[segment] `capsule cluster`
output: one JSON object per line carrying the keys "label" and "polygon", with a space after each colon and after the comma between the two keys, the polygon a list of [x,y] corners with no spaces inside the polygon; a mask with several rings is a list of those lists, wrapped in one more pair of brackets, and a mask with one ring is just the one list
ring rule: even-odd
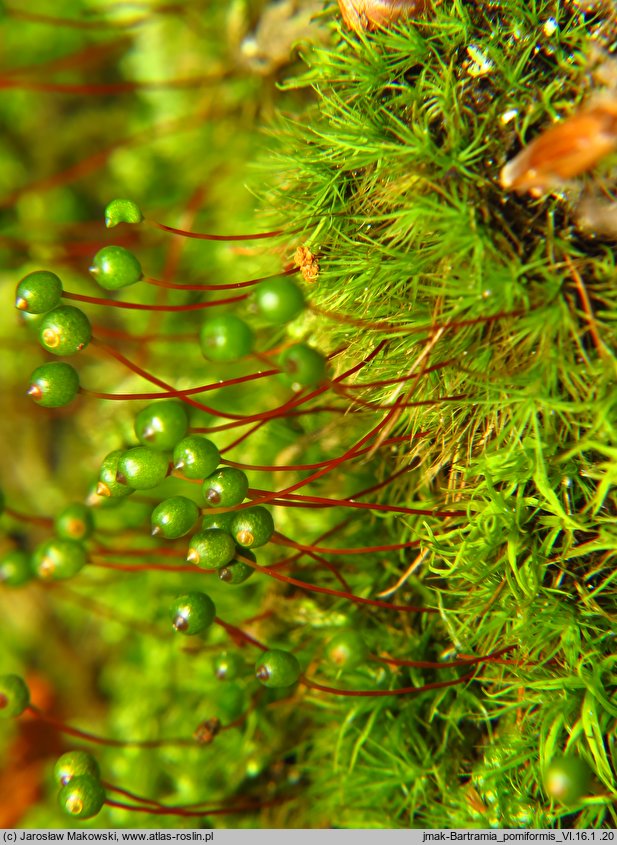
{"label": "capsule cluster", "polygon": [[[61,279],[50,270],[36,270],[26,275],[17,285],[15,304],[26,320],[36,325],[39,341],[44,350],[58,357],[71,356],[85,349],[93,339],[91,323],[84,311],[77,306],[61,304],[63,297],[84,299],[65,291]],[[231,311],[204,319],[198,334],[199,347],[205,359],[217,363],[233,363],[255,351],[256,333],[246,320]],[[251,307],[267,324],[284,325],[301,314],[306,305],[302,289],[292,280],[283,276],[262,279],[251,298]],[[27,393],[39,405],[50,408],[62,407],[72,402],[80,391],[79,375],[73,366],[63,361],[52,361],[43,364],[32,373]],[[145,279],[139,259],[123,246],[109,245],[100,249],[92,259],[89,272],[98,285],[108,291],[116,291],[133,285]],[[317,386],[326,379],[327,371],[326,359],[318,350],[303,341],[286,345],[275,361],[283,381],[295,390]],[[144,219],[137,205],[130,200],[116,199],[109,203],[105,212],[106,225],[111,228],[121,223],[138,224]],[[86,301],[112,305],[108,301],[85,297]]]}
{"label": "capsule cluster", "polygon": [[[82,350],[88,345],[92,336],[90,323],[84,312],[75,307],[61,305],[63,290],[62,282],[55,273],[44,270],[28,273],[17,285],[15,305],[27,318],[37,322],[39,342],[45,350],[57,356],[66,356]],[[72,402],[79,390],[79,378],[76,370],[65,362],[48,362],[35,369],[31,376],[28,393],[40,406],[53,408],[63,406]]]}
{"label": "capsule cluster", "polygon": [[[42,542],[31,555],[21,550],[11,550],[0,562],[0,581],[15,587],[37,574],[42,579],[70,578],[80,572],[97,545],[89,543],[96,526],[93,515],[101,506],[118,504],[134,493],[154,492],[171,476],[186,483],[186,490],[160,499],[150,512],[151,534],[159,540],[174,542],[186,537],[186,560],[197,570],[213,571],[224,585],[242,585],[259,567],[253,550],[267,545],[276,530],[270,510],[261,503],[250,504],[249,479],[243,470],[222,460],[216,444],[191,426],[188,403],[180,395],[154,400],[137,412],[133,422],[134,443],[108,453],[102,460],[96,484],[85,504],[69,504],[54,520],[55,536]],[[217,315],[203,319],[197,340],[202,355],[209,363],[227,365],[255,353],[275,362],[281,379],[296,392],[317,387],[327,380],[327,360],[318,350],[304,342],[284,343],[275,354],[257,350],[258,333],[242,316],[217,310]],[[48,270],[37,270],[24,277],[17,286],[16,307],[38,323],[39,338],[44,350],[63,357],[84,350],[93,338],[89,319],[78,307],[61,305],[63,295],[79,300],[81,296],[66,293],[58,276]],[[272,327],[284,326],[302,314],[307,305],[302,290],[287,274],[257,280],[247,308]],[[65,362],[52,361],[42,365],[33,374],[28,392],[39,405],[54,408],[68,404],[82,390],[76,370]],[[137,258],[123,246],[109,245],[96,252],[89,269],[94,280],[107,291],[115,291],[147,280]],[[173,630],[184,636],[201,635],[218,620],[214,600],[204,591],[189,590],[174,597],[168,611]],[[301,674],[300,662],[290,651],[264,648],[254,667],[255,677],[267,687],[286,688],[297,682]],[[74,816],[88,818],[93,807],[75,792],[83,777],[97,782],[98,772],[87,760],[83,771],[74,767],[82,762],[70,757],[71,772],[61,774],[62,803]],[[325,655],[338,670],[355,668],[366,659],[366,649],[355,631],[343,631],[327,644]],[[140,210],[131,200],[116,199],[107,206],[104,219],[109,229],[121,223],[138,224],[144,220]],[[217,678],[229,680],[239,676],[245,667],[243,659],[232,653],[223,653],[215,668]],[[91,784],[85,784],[99,804],[105,799]],[[97,302],[112,307],[109,299]]]}
{"label": "capsule cluster", "polygon": [[106,800],[106,794],[100,778],[100,773],[98,764],[92,755],[86,751],[77,750],[64,753],[56,762],[54,769],[55,779],[59,786],[58,801],[62,810],[73,818],[83,820],[92,818],[100,812]]}
{"label": "capsule cluster", "polygon": [[[224,461],[215,442],[191,428],[190,405],[180,393],[170,389],[165,398],[153,400],[134,415],[134,441],[108,453],[101,462],[97,480],[85,503],[70,503],[53,520],[54,533],[30,552],[18,547],[7,551],[0,560],[0,583],[15,588],[35,577],[45,580],[74,578],[104,545],[98,544],[99,511],[137,494],[156,491],[171,475],[186,487],[158,500],[150,512],[151,535],[163,543],[186,539],[186,561],[198,570],[212,571],[221,583],[233,586],[245,583],[259,567],[254,551],[268,544],[276,531],[272,514],[264,503],[251,504],[248,474]],[[267,327],[279,328],[298,318],[307,306],[302,289],[286,273],[256,281],[245,313],[257,315],[261,328],[255,328],[244,315],[219,310],[202,320],[194,345],[207,362],[226,366],[253,354],[271,363],[274,375],[295,392],[311,390],[327,382],[327,357],[308,343],[286,340],[277,348],[259,348]],[[62,303],[65,299],[113,308],[113,301],[69,293],[56,273],[36,269],[18,282],[15,303],[24,320],[34,325],[44,352],[64,359],[97,344],[88,315],[79,307]],[[106,800],[96,760],[84,752],[70,752],[59,759],[55,772],[60,788],[59,800],[63,810],[76,819],[87,819],[97,814]],[[81,393],[86,398],[114,398],[108,394],[96,394],[81,385],[77,369],[64,360],[49,360],[32,372],[28,394],[39,406],[58,409],[72,402]],[[148,281],[136,256],[123,246],[109,245],[99,250],[91,261],[90,274],[100,288],[113,292]],[[215,604],[209,593],[189,588],[175,597],[168,608],[172,629],[182,636],[200,636],[219,621]],[[295,655],[283,649],[263,647],[254,668],[254,677],[266,687],[289,688],[301,678],[301,666]],[[0,677],[0,715],[18,716],[29,704],[28,689],[18,676]],[[144,216],[131,200],[113,200],[104,213],[109,229],[120,223],[140,224]],[[233,652],[220,654],[215,671],[220,680],[234,680],[247,668],[242,657]],[[236,717],[239,707],[232,706],[227,718]]]}
{"label": "capsule cluster", "polygon": [[88,541],[94,530],[94,519],[91,507],[83,503],[73,502],[60,510],[53,521],[54,535],[35,546],[31,552],[19,547],[7,549],[0,557],[0,584],[9,587],[19,587],[36,577],[45,581],[53,581],[71,578],[78,574],[88,563]]}
{"label": "capsule cluster", "polygon": [[190,496],[178,495],[163,499],[151,513],[152,535],[167,540],[175,540],[191,533],[203,512],[201,527],[190,538],[186,559],[200,568],[219,569],[221,580],[238,584],[251,574],[252,568],[237,557],[247,555],[247,550],[264,545],[270,540],[274,531],[274,523],[270,513],[263,505],[238,509],[248,495],[249,483],[246,474],[236,467],[220,466],[220,454],[215,444],[204,436],[189,433],[189,420],[185,405],[179,401],[163,399],[150,404],[139,412],[135,418],[134,431],[139,444],[125,450],[113,450],[102,461],[96,493],[101,497],[122,498],[136,491],[145,491],[158,487],[170,473],[192,482],[201,481],[202,507]]}

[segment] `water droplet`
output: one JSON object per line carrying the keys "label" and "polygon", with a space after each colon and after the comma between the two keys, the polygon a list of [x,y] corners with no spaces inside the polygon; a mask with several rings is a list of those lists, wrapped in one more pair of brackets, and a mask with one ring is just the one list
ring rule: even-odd
{"label": "water droplet", "polygon": [[554,17],[549,17],[545,22],[543,26],[543,32],[546,37],[550,37],[554,35],[558,31],[559,27],[558,23]]}
{"label": "water droplet", "polygon": [[501,115],[500,120],[503,125],[505,125],[512,121],[518,114],[518,108],[512,108],[507,110]]}

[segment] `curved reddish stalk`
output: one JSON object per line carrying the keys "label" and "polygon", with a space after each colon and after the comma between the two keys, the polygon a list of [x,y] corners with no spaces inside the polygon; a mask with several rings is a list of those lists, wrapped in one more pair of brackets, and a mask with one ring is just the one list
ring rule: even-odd
{"label": "curved reddish stalk", "polygon": [[306,553],[308,557],[309,557],[321,566],[327,570],[338,580],[342,587],[346,592],[351,593],[351,587],[337,567],[316,553],[311,551]]}
{"label": "curved reddish stalk", "polygon": [[213,415],[236,420],[245,418],[240,415],[232,414],[227,414],[190,398],[174,388],[166,382],[158,378],[128,359],[121,353],[115,349],[93,338],[92,344],[99,348],[104,352],[114,358],[132,372],[150,382],[160,387],[169,392],[168,395],[176,397],[190,405]]}
{"label": "curved reddish stalk", "polygon": [[[169,281],[175,277],[180,265],[181,257],[187,244],[185,240],[174,238],[168,240],[165,246],[165,258],[162,271],[162,277],[164,281]],[[187,227],[192,226],[198,213],[204,202],[206,193],[206,186],[202,182],[192,192],[182,211],[182,222]],[[146,332],[157,332],[160,328],[164,312],[149,312],[149,318],[146,325]],[[138,356],[137,363],[145,366],[149,352],[147,347],[142,346],[138,350]],[[166,302],[164,290],[159,288],[157,291],[156,304],[162,304]]]}
{"label": "curved reddish stalk", "polygon": [[487,655],[476,657],[463,657],[450,661],[418,661],[376,656],[370,657],[373,661],[394,666],[401,666],[417,668],[436,669],[475,665],[485,662],[493,662],[504,654],[518,647],[514,645],[510,645]]}
{"label": "curved reddish stalk", "polygon": [[159,748],[167,745],[196,746],[195,740],[186,738],[171,738],[155,740],[119,740],[104,737],[69,726],[60,720],[45,714],[34,705],[30,704],[25,711],[39,720],[61,732],[87,742],[95,744],[113,747],[120,747]]}
{"label": "curved reddish stalk", "polygon": [[[214,617],[214,623],[225,630],[234,642],[243,642],[248,643],[266,652],[268,647],[237,626],[225,621],[218,616]],[[117,566],[107,566],[107,568],[122,569],[123,571],[158,570],[177,572],[184,572],[188,571],[193,574],[197,571],[210,576],[219,570],[215,569],[198,569],[186,566],[172,568],[172,567],[144,565],[135,567],[119,565]],[[140,630],[149,634],[159,634],[158,628],[153,630],[144,628],[143,623],[137,623],[133,624],[133,620],[124,619],[123,622],[134,630]],[[79,596],[80,600],[83,599],[87,606],[90,601],[90,606],[101,612],[100,606],[85,597]],[[106,566],[104,563],[99,565]]]}
{"label": "curved reddish stalk", "polygon": [[[211,426],[191,428],[191,433],[198,434],[211,434],[229,430],[235,429],[244,425],[248,425],[256,421],[256,414],[243,420],[234,421]],[[313,407],[298,411],[289,411],[281,410],[285,406],[278,406],[280,407],[270,412],[264,412],[264,418],[260,420],[263,423],[283,417],[292,417],[305,415],[315,413],[317,409]],[[297,405],[308,402],[313,396],[306,395]]]}
{"label": "curved reddish stalk", "polygon": [[[276,498],[259,499],[259,501],[266,501],[270,506],[311,510],[319,510],[324,507],[335,507],[335,505],[324,505],[315,502],[299,500],[297,496],[293,495],[288,497]],[[253,504],[253,500],[228,509],[234,511],[244,509],[250,509]],[[213,515],[215,509],[203,508],[201,513]],[[426,515],[434,516],[439,515],[439,511],[426,511]],[[464,515],[464,512],[448,512],[448,516]],[[367,502],[366,509],[371,510],[379,509]],[[219,508],[217,512],[223,511]],[[393,512],[398,513],[395,509]],[[412,513],[416,514],[417,510]],[[344,507],[344,504],[340,506]]]}
{"label": "curved reddish stalk", "polygon": [[193,565],[180,565],[174,566],[166,564],[129,564],[115,563],[107,561],[103,562],[95,560],[94,555],[91,561],[91,565],[106,569],[118,571],[129,572],[158,571],[173,573],[182,573],[197,574],[195,573],[212,574],[218,570],[198,568]]}
{"label": "curved reddish stalk", "polygon": [[[382,481],[374,484],[355,493],[351,498],[355,499],[377,491],[386,487],[397,478],[412,470],[412,466],[405,466],[396,471]],[[388,442],[384,440],[383,443]]]}
{"label": "curved reddish stalk", "polygon": [[352,509],[371,510],[409,515],[424,515],[444,517],[454,517],[465,516],[466,512],[461,510],[454,511],[427,509],[419,509],[375,503],[359,502],[354,501],[355,496],[345,499],[334,499],[326,497],[310,496],[299,494],[291,494],[283,495],[274,491],[261,490],[257,488],[249,488],[248,493],[249,497],[258,498],[262,501],[277,497],[277,504],[286,504],[285,499],[292,499],[299,503],[307,503],[322,507],[344,507]]}
{"label": "curved reddish stalk", "polygon": [[108,546],[103,543],[99,543],[96,548],[91,551],[93,555],[108,557],[124,556],[129,557],[151,556],[185,558],[185,551],[171,546],[159,546],[151,548],[141,548],[137,549],[131,548],[121,548]]}
{"label": "curved reddish stalk", "polygon": [[[74,52],[63,56],[45,61],[35,65],[20,66],[4,69],[3,73],[7,76],[17,76],[35,73],[49,75],[56,72],[71,70],[76,68],[83,72],[85,68],[95,66],[105,59],[113,58],[114,53],[118,54],[121,50],[125,51],[132,43],[132,38],[127,35],[122,35],[117,38],[108,40],[99,44],[90,44]],[[13,9],[12,16],[16,16]]]}
{"label": "curved reddish stalk", "polygon": [[29,193],[36,194],[45,192],[60,186],[69,184],[86,175],[101,168],[118,149],[134,147],[151,141],[153,137],[161,138],[167,133],[177,133],[190,131],[201,126],[205,117],[211,120],[214,116],[211,109],[205,114],[199,111],[193,115],[184,115],[180,118],[162,122],[147,129],[121,139],[104,148],[100,149],[61,171],[34,181],[15,189],[0,200],[0,208],[13,207],[22,196]]}
{"label": "curved reddish stalk", "polygon": [[[162,388],[191,406],[207,412],[215,416],[234,420],[234,424],[226,424],[225,428],[233,425],[246,424],[261,420],[273,419],[285,415],[289,409],[305,402],[329,389],[329,384],[320,387],[301,397],[294,397],[273,410],[250,416],[231,414],[218,410],[190,398],[136,364],[128,359],[122,353],[93,337],[92,345],[99,348],[107,354],[113,357],[133,373]],[[364,360],[337,378],[334,382],[362,369],[374,357],[385,347],[386,341],[382,341]],[[204,433],[219,430],[221,426],[202,429],[193,429],[194,432]],[[298,486],[302,486],[301,482]]]}
{"label": "curved reddish stalk", "polygon": [[136,303],[95,297],[64,291],[62,294],[63,298],[71,300],[103,306],[120,308],[132,310],[168,312],[169,313],[198,311],[209,308],[241,301],[248,298],[248,294],[242,294],[237,296],[204,302],[179,305],[167,305]]}
{"label": "curved reddish stalk", "polygon": [[[192,428],[193,433],[210,433],[225,430],[257,421],[263,422],[285,416],[294,416],[292,409],[301,405],[324,393],[340,381],[359,371],[364,367],[386,347],[387,341],[383,339],[369,354],[366,358],[331,381],[305,394],[296,395],[289,400],[273,410],[250,416],[244,417],[242,422],[229,423],[203,428]],[[309,409],[303,413],[312,413],[314,409]]]}
{"label": "curved reddish stalk", "polygon": [[346,690],[332,687],[315,682],[302,675],[299,680],[302,684],[311,689],[336,695],[350,697],[382,697],[394,695],[404,695],[417,694],[431,690],[453,686],[465,683],[474,677],[475,671],[455,680],[436,682],[417,687],[412,686],[392,689],[390,690]]}
{"label": "curved reddish stalk", "polygon": [[359,318],[354,318],[349,315],[328,311],[310,303],[309,308],[313,313],[339,323],[357,326],[378,331],[403,331],[408,327],[404,326],[397,326],[387,321],[372,321]]}
{"label": "curved reddish stalk", "polygon": [[238,554],[238,559],[248,564],[258,572],[262,572],[279,581],[310,591],[345,599],[355,603],[408,613],[424,613],[435,614],[439,612],[436,608],[430,608],[418,606],[397,605],[380,600],[361,597],[350,593],[312,584],[277,572],[273,568],[260,565],[246,557]]}
{"label": "curved reddish stalk", "polygon": [[86,594],[71,590],[59,582],[51,582],[44,585],[49,589],[53,589],[54,595],[66,600],[103,618],[109,619],[121,624],[132,632],[137,631],[141,634],[162,639],[168,636],[156,624],[147,622],[140,619],[130,618],[107,606],[99,603]]}
{"label": "curved reddish stalk", "polygon": [[[415,403],[400,403],[395,406],[384,406],[362,407],[360,403],[355,403],[350,398],[350,403],[359,405],[356,407],[351,407],[348,405],[314,405],[307,409],[293,410],[289,411],[285,416],[290,418],[304,416],[308,414],[326,413],[329,414],[339,414],[344,416],[348,416],[352,415],[356,416],[365,415],[376,410],[388,410],[394,407],[400,410],[406,408],[415,407]],[[434,400],[425,404],[435,404]],[[222,426],[218,430],[224,430]]]}
{"label": "curved reddish stalk", "polygon": [[342,383],[340,386],[347,391],[352,390],[360,390],[368,388],[378,388],[402,383],[419,378],[427,373],[438,371],[456,363],[455,359],[451,359],[444,362],[427,367],[418,373],[414,373],[403,376],[369,382],[358,382],[347,384]]}
{"label": "curved reddish stalk", "polygon": [[[206,85],[221,81],[221,74],[209,75],[203,75],[181,79],[138,81],[129,81],[102,83],[62,83],[49,81],[6,77],[0,78],[0,89],[14,89],[63,95],[92,96],[105,96],[126,94],[146,90],[178,90],[200,88]],[[251,239],[248,237],[240,239]],[[225,238],[216,238],[222,240]]]}
{"label": "curved reddish stalk", "polygon": [[249,804],[239,805],[232,807],[219,806],[210,808],[205,806],[202,810],[181,809],[181,807],[149,806],[127,804],[107,799],[104,804],[111,807],[139,812],[148,813],[156,815],[175,815],[185,817],[193,817],[200,818],[210,815],[223,815],[248,812],[262,809],[266,807],[276,806],[291,800],[291,796]]}
{"label": "curved reddish stalk", "polygon": [[292,548],[301,551],[335,555],[354,555],[367,554],[381,552],[390,552],[410,548],[416,548],[420,545],[420,541],[411,541],[403,543],[365,547],[341,548],[321,547],[301,544],[285,538],[276,531],[271,541],[275,544]]}
{"label": "curved reddish stalk", "polygon": [[[403,409],[436,405],[442,403],[457,401],[468,398],[468,394],[460,394],[451,396],[438,397],[434,399],[424,400],[418,400],[397,404],[396,406],[399,410]],[[394,404],[382,404],[373,402],[349,395],[345,392],[341,390],[340,394],[354,405],[357,405],[364,409],[372,411],[387,410],[394,408]],[[342,412],[348,412],[350,409],[342,409]],[[423,371],[420,375],[425,375]],[[327,409],[331,411],[337,409]]]}
{"label": "curved reddish stalk", "polygon": [[457,329],[477,324],[493,322],[502,318],[523,316],[526,312],[523,308],[511,311],[503,311],[496,314],[482,317],[459,320],[452,320],[442,323],[426,324],[422,326],[404,325],[395,325],[382,320],[376,322],[355,318],[342,314],[321,309],[315,306],[311,306],[311,310],[318,314],[336,322],[353,325],[386,333],[403,333],[407,334],[426,333],[432,334],[436,331],[443,330]]}
{"label": "curved reddish stalk", "polygon": [[117,340],[142,344],[156,342],[166,343],[171,342],[179,342],[194,341],[196,334],[195,332],[176,334],[151,333],[139,335],[122,330],[109,328],[98,324],[92,324],[93,333],[97,336],[102,336]]}
{"label": "curved reddish stalk", "polygon": [[[25,11],[10,6],[6,8],[6,13],[15,19],[20,19],[32,23],[83,30],[93,30],[97,32],[106,29],[113,29],[113,30],[134,28],[155,19],[155,15],[141,15],[125,21],[110,21],[103,18],[97,20],[85,21]],[[172,12],[181,8],[180,4],[168,4],[152,9],[158,14]]]}
{"label": "curved reddish stalk", "polygon": [[[276,496],[285,496],[317,479],[346,461],[362,449],[363,445],[373,437],[387,421],[392,412],[398,410],[396,404],[382,421],[365,435],[358,442],[339,457],[329,462],[324,468],[312,473],[306,478],[282,490],[277,491]],[[409,469],[405,467],[385,481],[358,493],[354,498],[380,488],[391,482],[395,477]],[[240,510],[270,501],[269,497],[253,499],[250,503],[237,506],[231,510]],[[211,508],[209,513],[219,513],[228,509]],[[463,511],[459,512],[451,511],[450,515],[466,515]]]}
{"label": "curved reddish stalk", "polygon": [[279,370],[269,370],[208,384],[187,389],[139,393],[122,394],[98,392],[82,387],[79,391],[93,398],[108,400],[147,400],[171,397],[178,398],[205,393],[213,390],[217,390],[236,385],[270,377],[278,374]]}
{"label": "curved reddish stalk", "polygon": [[[140,803],[144,807],[148,805],[161,808],[167,810],[196,810],[210,802],[204,801],[196,802],[184,805],[166,805],[157,800],[145,797],[106,781],[101,781],[102,785],[107,792],[113,792]],[[234,723],[222,726],[220,726],[219,733],[229,729],[233,726],[238,726]],[[244,715],[238,719],[234,721],[240,723],[247,717]]]}
{"label": "curved reddish stalk", "polygon": [[298,271],[296,267],[263,277],[251,279],[236,283],[212,284],[182,284],[167,282],[163,280],[150,277],[145,277],[141,280],[148,284],[166,289],[174,290],[195,291],[212,291],[237,289],[258,285],[256,284],[285,276],[295,275]]}
{"label": "curved reddish stalk", "polygon": [[[297,471],[318,469],[325,466],[329,466],[335,458],[332,458],[311,464],[283,465],[257,465],[238,462],[227,459],[222,459],[221,463],[226,465],[244,470],[269,472],[286,471]],[[380,444],[380,448],[410,441],[417,438],[426,436],[431,432],[419,432],[413,435],[406,435],[388,438]],[[366,447],[357,451],[354,455],[350,456],[347,460],[351,460],[370,451],[373,447]],[[220,450],[221,455],[226,452],[238,444],[235,442]],[[257,429],[257,425],[251,432]]]}
{"label": "curved reddish stalk", "polygon": [[268,651],[268,647],[238,627],[226,622],[218,617],[215,617],[215,623],[224,629],[229,634],[231,638],[237,641],[238,639],[248,643],[264,651]]}
{"label": "curved reddish stalk", "polygon": [[154,808],[164,808],[165,805],[156,800],[141,796],[128,790],[124,789],[106,781],[101,781],[101,784],[106,792],[112,792],[124,797],[137,802],[145,808],[151,807]]}
{"label": "curved reddish stalk", "polygon": [[51,518],[41,516],[37,516],[30,514],[26,514],[16,510],[8,506],[5,506],[4,511],[5,514],[18,521],[49,528],[49,527],[53,526],[54,520]]}
{"label": "curved reddish stalk", "polygon": [[354,455],[368,442],[375,436],[378,436],[383,427],[393,415],[390,410],[382,420],[350,448],[327,468],[317,470],[301,481],[294,484],[281,491],[278,491],[278,495],[283,495],[288,494],[323,476],[332,468],[344,463],[350,455]]}
{"label": "curved reddish stalk", "polygon": [[[315,542],[320,542],[329,537],[343,530],[350,524],[351,520],[349,519],[345,519],[323,532],[316,538]],[[288,567],[299,560],[304,556],[305,552],[298,552],[271,565],[271,569],[276,570],[284,567]]]}
{"label": "curved reddish stalk", "polygon": [[[292,501],[293,498],[304,499],[319,498],[317,497],[306,497],[294,494],[290,494],[278,500],[279,492],[273,491],[273,498],[268,497],[264,499],[260,498],[228,508],[203,508],[201,513],[210,515],[232,511],[237,511],[253,507],[256,501],[260,502],[265,501],[272,505],[279,505],[287,507],[319,507],[319,504],[302,504],[302,501],[296,502]],[[348,499],[352,501],[383,488],[387,486],[400,476],[410,471],[411,467],[405,466],[393,473],[384,480],[354,493]],[[345,460],[350,460],[371,449],[361,449],[356,453],[349,455]],[[335,464],[339,460],[335,458],[327,462],[322,462],[319,466]],[[430,515],[437,512],[429,511]],[[450,514],[462,515],[456,512]],[[200,483],[198,479],[193,483]]]}
{"label": "curved reddish stalk", "polygon": [[[219,450],[221,455],[237,446],[245,440],[252,434],[268,422],[268,420],[259,420],[255,425],[250,428],[225,447]],[[189,429],[189,433],[198,433],[205,430],[194,428]]]}
{"label": "curved reddish stalk", "polygon": [[[279,229],[267,232],[263,232],[254,234],[230,235],[217,235],[209,233],[203,233],[193,232],[169,226],[147,218],[145,222],[161,230],[175,235],[179,235],[186,238],[203,240],[229,242],[236,241],[246,241],[267,239],[275,237],[286,233],[284,229]],[[291,231],[286,234],[291,234]]]}
{"label": "curved reddish stalk", "polygon": [[161,807],[165,806],[161,802],[141,796],[128,790],[122,788],[114,785],[106,781],[101,781],[101,784],[106,791],[107,792],[113,792],[135,801],[139,802],[143,805],[150,805],[156,807]]}
{"label": "curved reddish stalk", "polygon": [[[289,494],[326,474],[339,465],[345,462],[349,456],[354,454],[375,436],[379,434],[380,430],[388,423],[389,419],[395,416],[395,413],[398,409],[396,404],[375,427],[374,427],[341,456],[327,467],[323,468],[312,473],[304,479],[288,487],[281,491],[277,491],[277,496],[281,496]],[[257,499],[252,504],[261,504],[261,500]],[[374,349],[372,354],[377,351]],[[381,347],[381,343],[377,348]]]}

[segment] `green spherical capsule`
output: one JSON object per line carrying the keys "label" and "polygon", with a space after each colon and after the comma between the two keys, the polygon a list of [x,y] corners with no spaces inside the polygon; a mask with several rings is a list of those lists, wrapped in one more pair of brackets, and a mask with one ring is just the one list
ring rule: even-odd
{"label": "green spherical capsule", "polygon": [[263,280],[257,287],[255,294],[255,303],[260,314],[270,322],[279,324],[289,322],[302,312],[305,306],[305,300],[302,291],[295,282],[285,276],[274,279]]}
{"label": "green spherical capsule", "polygon": [[297,681],[301,673],[300,665],[296,657],[291,653],[277,648],[264,653],[254,666],[257,679],[267,687],[289,687]]}
{"label": "green spherical capsule", "polygon": [[64,362],[49,362],[35,369],[31,375],[27,393],[39,406],[51,408],[62,407],[73,401],[80,389],[79,378],[76,370],[70,365]]}
{"label": "green spherical capsule", "polygon": [[54,527],[57,534],[61,539],[78,540],[84,540],[91,536],[94,530],[94,521],[91,509],[85,505],[80,503],[74,503],[64,508],[54,521]]}
{"label": "green spherical capsule", "polygon": [[326,654],[329,660],[341,669],[352,669],[364,663],[368,654],[368,650],[361,636],[357,631],[351,630],[346,630],[338,633],[330,640],[326,648]]}
{"label": "green spherical capsule", "polygon": [[134,284],[140,280],[143,275],[141,266],[138,260],[132,252],[120,246],[109,245],[103,248],[96,253],[89,271],[100,286],[108,290],[116,290]]}
{"label": "green spherical capsule", "polygon": [[[235,558],[230,563],[219,569],[218,574],[220,580],[229,585],[235,585],[242,584],[254,574],[254,568],[248,563],[243,560]],[[243,557],[256,562],[255,554],[243,548],[241,555]]]}
{"label": "green spherical capsule", "polygon": [[233,537],[239,545],[245,548],[259,547],[267,543],[271,538],[274,532],[274,522],[270,513],[265,507],[256,506],[235,513],[231,522],[230,529]]}
{"label": "green spherical capsule", "polygon": [[212,624],[216,615],[216,608],[214,602],[207,594],[200,592],[190,592],[175,599],[170,608],[170,613],[173,626],[177,632],[187,635],[199,634]]}
{"label": "green spherical capsule", "polygon": [[224,314],[204,321],[200,333],[200,342],[202,353],[207,360],[218,362],[233,362],[250,353],[253,347],[254,335],[250,326],[234,314]]}
{"label": "green spherical capsule", "polygon": [[88,752],[81,750],[75,750],[63,754],[56,762],[54,769],[54,777],[60,786],[66,785],[75,777],[86,775],[98,780],[100,779],[100,772],[98,764],[94,757]]}
{"label": "green spherical capsule", "polygon": [[234,558],[236,553],[235,543],[229,534],[219,529],[213,529],[195,534],[191,539],[187,555],[187,561],[203,568],[220,568],[231,562]]}
{"label": "green spherical capsule", "polygon": [[44,580],[60,580],[75,576],[87,564],[87,556],[85,548],[78,541],[63,539],[52,539],[38,546],[33,555],[33,567],[37,575]]}
{"label": "green spherical capsule", "polygon": [[31,314],[43,314],[55,308],[60,304],[63,291],[61,280],[57,275],[49,271],[35,271],[26,275],[17,285],[15,307],[21,311]]}
{"label": "green spherical capsule", "polygon": [[248,489],[248,478],[242,470],[231,467],[222,467],[204,480],[202,491],[206,504],[212,507],[231,507],[241,503],[247,495]]}
{"label": "green spherical capsule", "polygon": [[159,400],[142,409],[136,416],[134,426],[135,433],[138,439],[144,446],[161,451],[171,451],[186,433],[189,422],[186,407],[183,403],[175,400]]}
{"label": "green spherical capsule", "polygon": [[223,681],[230,681],[234,680],[240,676],[245,668],[245,664],[242,658],[234,652],[223,652],[215,657],[213,665],[214,673],[217,679]]}
{"label": "green spherical capsule", "polygon": [[19,716],[30,705],[30,695],[29,690],[25,682],[20,676],[13,674],[0,675],[0,718],[10,718]]}
{"label": "green spherical capsule", "polygon": [[316,387],[326,379],[326,359],[320,352],[304,343],[298,343],[289,347],[282,352],[279,358],[279,363],[283,380],[296,390],[302,387]]}
{"label": "green spherical capsule", "polygon": [[59,306],[48,312],[43,318],[39,326],[39,339],[42,346],[51,353],[61,356],[74,354],[84,349],[90,342],[92,335],[91,326],[88,318],[83,311],[73,306]]}
{"label": "green spherical capsule", "polygon": [[556,758],[551,761],[545,773],[544,782],[546,791],[550,798],[554,799],[565,805],[573,805],[578,803],[589,790],[592,773],[587,763],[579,757],[569,755]]}
{"label": "green spherical capsule", "polygon": [[105,209],[105,224],[107,228],[112,228],[121,223],[134,224],[139,224],[144,220],[143,215],[139,207],[133,200],[117,198],[108,203]]}
{"label": "green spherical capsule", "polygon": [[33,371],[27,393],[39,406],[51,408],[62,407],[73,401],[80,389],[79,378],[76,370],[70,365],[64,362],[50,362],[40,366]]}
{"label": "green spherical capsule", "polygon": [[118,466],[120,460],[125,453],[121,450],[114,450],[106,456],[101,465],[98,483],[96,489],[96,495],[108,498],[121,498],[129,495],[134,492],[133,488],[121,483],[117,480]]}
{"label": "green spherical capsule", "polygon": [[176,539],[183,536],[191,531],[199,517],[199,508],[193,500],[183,496],[174,496],[163,501],[153,510],[151,520],[153,536],[161,536],[167,539]]}
{"label": "green spherical capsule", "polygon": [[89,775],[76,775],[65,785],[61,788],[58,797],[60,806],[65,813],[74,818],[81,819],[88,819],[98,815],[106,800],[105,790],[99,780]]}
{"label": "green spherical capsule", "polygon": [[220,461],[220,453],[216,446],[207,438],[197,435],[188,435],[177,442],[173,451],[173,458],[174,468],[181,471],[186,478],[193,479],[202,479],[214,472]]}
{"label": "green spherical capsule", "polygon": [[30,556],[22,550],[14,549],[3,555],[0,559],[0,585],[4,585],[10,587],[18,587],[31,580],[33,576],[33,574]]}
{"label": "green spherical capsule", "polygon": [[158,486],[167,476],[169,468],[169,461],[163,453],[143,446],[139,446],[128,450],[122,454],[118,462],[118,475],[117,480],[136,490],[147,490]]}

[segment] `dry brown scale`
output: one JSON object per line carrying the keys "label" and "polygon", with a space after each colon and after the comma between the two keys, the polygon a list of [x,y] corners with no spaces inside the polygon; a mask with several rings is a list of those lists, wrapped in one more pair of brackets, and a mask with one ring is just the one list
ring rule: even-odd
{"label": "dry brown scale", "polygon": [[406,17],[412,17],[424,15],[429,4],[424,0],[338,0],[342,16],[346,25],[357,32],[365,30],[371,31],[391,25]]}

